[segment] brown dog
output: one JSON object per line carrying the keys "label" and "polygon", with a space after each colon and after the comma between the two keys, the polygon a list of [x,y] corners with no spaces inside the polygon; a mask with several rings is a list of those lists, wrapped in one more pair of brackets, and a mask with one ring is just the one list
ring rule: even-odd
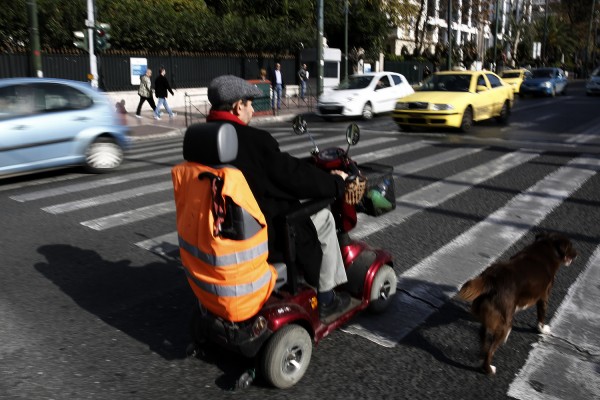
{"label": "brown dog", "polygon": [[471,308],[472,313],[479,318],[482,324],[480,331],[481,353],[484,358],[482,367],[487,374],[495,374],[496,369],[491,363],[494,354],[501,343],[506,341],[511,330],[514,312],[536,305],[538,321],[537,327],[539,332],[547,334],[551,331],[544,323],[548,300],[557,270],[563,264],[568,266],[577,255],[569,239],[557,233],[542,233],[537,235],[534,242],[516,254],[507,261],[497,262],[488,267],[477,277],[468,281],[463,285],[458,294],[462,299],[473,302]]}

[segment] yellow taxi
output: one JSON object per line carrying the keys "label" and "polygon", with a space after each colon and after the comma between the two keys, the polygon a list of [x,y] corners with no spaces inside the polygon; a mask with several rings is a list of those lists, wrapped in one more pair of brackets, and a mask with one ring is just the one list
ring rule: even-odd
{"label": "yellow taxi", "polygon": [[504,70],[500,75],[503,81],[511,85],[515,94],[519,94],[521,84],[524,80],[531,77],[531,72],[526,69],[516,69],[512,70]]}
{"label": "yellow taxi", "polygon": [[458,128],[465,133],[470,130],[474,122],[492,118],[496,118],[501,123],[507,123],[514,100],[513,89],[497,75],[489,71],[444,71],[435,73],[418,88],[415,93],[399,99],[393,112],[393,118],[401,130],[409,131],[415,126],[426,127],[443,127]]}

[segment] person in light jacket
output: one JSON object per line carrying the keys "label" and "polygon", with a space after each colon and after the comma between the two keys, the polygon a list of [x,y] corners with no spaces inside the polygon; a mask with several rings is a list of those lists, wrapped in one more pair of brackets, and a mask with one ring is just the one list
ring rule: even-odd
{"label": "person in light jacket", "polygon": [[141,112],[141,108],[144,102],[147,100],[153,111],[157,109],[153,97],[150,78],[152,74],[152,69],[147,69],[145,73],[140,80],[140,86],[138,90],[138,94],[140,98],[136,113],[136,118],[142,118],[140,114]]}

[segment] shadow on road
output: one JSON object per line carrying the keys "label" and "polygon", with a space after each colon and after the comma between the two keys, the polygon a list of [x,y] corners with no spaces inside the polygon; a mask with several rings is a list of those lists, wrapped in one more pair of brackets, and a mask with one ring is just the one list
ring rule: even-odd
{"label": "shadow on road", "polygon": [[[133,266],[129,260],[121,260],[116,262],[105,260],[95,251],[64,244],[39,246],[38,252],[47,258],[47,262],[35,264],[35,268],[76,302],[84,310],[95,315],[103,321],[142,343],[146,344],[150,350],[167,360],[183,359],[187,357],[186,348],[191,341],[189,333],[189,323],[195,298],[187,283],[184,272],[176,261],[157,262],[141,266]],[[201,358],[205,361],[215,365],[222,371],[223,375],[215,378],[215,383],[223,389],[230,389],[232,384],[247,367],[250,361],[240,356],[220,352]]]}

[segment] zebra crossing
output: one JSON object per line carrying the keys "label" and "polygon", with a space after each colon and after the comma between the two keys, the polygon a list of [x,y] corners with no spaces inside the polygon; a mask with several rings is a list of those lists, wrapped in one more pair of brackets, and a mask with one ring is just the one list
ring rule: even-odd
{"label": "zebra crossing", "polygon": [[[393,348],[454,296],[462,283],[482,270],[539,224],[600,172],[600,157],[581,155],[572,157],[515,195],[507,202],[433,252],[399,273],[398,292],[387,314],[394,314],[394,324],[382,323],[377,319],[360,317],[342,329],[345,333],[361,336],[384,347]],[[99,232],[126,227],[157,218],[173,220],[172,229],[133,243],[138,248],[169,257],[176,257],[178,249],[170,173],[171,166],[181,160],[181,138],[171,138],[160,141],[137,144],[127,155],[127,162],[116,175],[90,180],[88,176],[84,181],[78,173],[70,179],[48,181],[49,187],[44,189],[44,182],[19,188],[18,193],[8,197],[19,203],[33,202],[44,212],[63,218],[84,210],[89,211],[76,223],[86,229]],[[448,172],[442,179],[422,183],[420,187],[396,197],[397,209],[378,217],[359,214],[359,223],[351,235],[358,239],[366,239],[373,235],[402,228],[403,224],[423,211],[433,209],[470,192],[476,187],[504,174],[515,174],[529,164],[540,160],[545,154],[544,150],[523,148],[504,151],[502,155],[492,154],[477,165],[464,167],[463,161],[477,155],[487,154],[488,147],[465,144],[461,146],[440,146],[437,140],[392,135],[364,136],[361,141],[350,153],[358,163],[379,162],[393,165],[396,184],[406,177],[425,172],[433,168]],[[306,137],[291,136],[288,132],[278,132],[273,135],[278,139],[281,149],[297,156],[307,156],[310,145]],[[342,145],[341,137],[324,131],[313,134],[320,148]],[[526,374],[539,372],[524,369],[524,377],[519,377],[511,387],[511,396],[519,398],[528,392]],[[587,265],[586,271],[597,267],[600,251],[599,246]],[[148,198],[160,197],[162,201],[131,207]],[[541,347],[530,357],[543,357]],[[589,137],[585,136],[567,142],[588,141]],[[423,154],[418,157],[404,157],[416,153]],[[105,214],[106,205],[111,205],[109,214]],[[567,297],[564,309],[569,309]]]}

